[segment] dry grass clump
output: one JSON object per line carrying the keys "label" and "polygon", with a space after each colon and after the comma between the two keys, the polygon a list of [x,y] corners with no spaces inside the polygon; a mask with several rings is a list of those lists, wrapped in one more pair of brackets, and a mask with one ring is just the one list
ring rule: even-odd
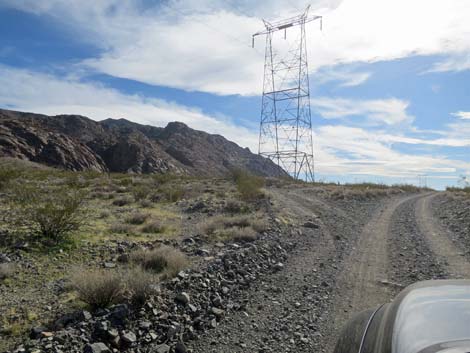
{"label": "dry grass clump", "polygon": [[246,215],[242,216],[215,216],[203,222],[200,226],[201,231],[206,234],[215,238],[232,239],[238,241],[252,241],[257,238],[257,234],[266,231],[268,227],[267,221],[259,217],[254,217]]}
{"label": "dry grass clump", "polygon": [[78,294],[78,298],[95,309],[100,308],[104,308],[112,304],[118,303],[120,301],[124,299],[124,287],[122,274],[118,272],[104,270],[82,271],[78,270],[71,277],[72,288],[76,290]]}
{"label": "dry grass clump", "polygon": [[138,305],[143,305],[146,301],[155,291],[155,284],[157,283],[157,279],[153,274],[143,270],[141,267],[134,267],[127,272],[125,278],[126,294],[129,299],[133,304]]}
{"label": "dry grass clump", "polygon": [[141,266],[143,269],[157,273],[162,273],[167,277],[174,277],[182,270],[187,267],[188,263],[187,257],[179,250],[168,246],[159,246],[161,247],[151,250],[138,250],[131,253],[129,257],[130,262]]}
{"label": "dry grass clump", "polygon": [[15,270],[15,266],[13,264],[7,263],[3,263],[1,264],[0,265],[0,280],[3,280],[11,277],[12,276],[13,276]]}
{"label": "dry grass clump", "polygon": [[166,227],[158,221],[155,220],[143,226],[141,230],[144,233],[153,234],[157,234],[162,233],[165,231]]}
{"label": "dry grass clump", "polygon": [[158,279],[155,276],[139,267],[135,267],[125,271],[94,270],[88,271],[76,271],[71,277],[72,288],[77,291],[78,298],[94,309],[107,307],[113,304],[119,303],[127,299],[132,303],[136,305],[142,305],[154,292],[155,285]]}
{"label": "dry grass clump", "polygon": [[125,220],[126,223],[136,225],[140,225],[144,223],[150,216],[148,213],[144,213],[136,211],[126,217]]}

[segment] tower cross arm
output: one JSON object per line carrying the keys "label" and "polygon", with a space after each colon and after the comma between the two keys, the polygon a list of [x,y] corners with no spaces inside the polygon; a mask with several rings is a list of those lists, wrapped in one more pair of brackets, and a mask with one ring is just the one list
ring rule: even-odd
{"label": "tower cross arm", "polygon": [[253,38],[257,36],[264,35],[274,32],[282,30],[286,30],[288,28],[307,23],[314,21],[319,19],[322,27],[322,21],[323,17],[318,15],[308,15],[308,8],[305,13],[301,15],[284,20],[271,23],[263,19],[265,25],[265,29],[254,34],[253,33]]}

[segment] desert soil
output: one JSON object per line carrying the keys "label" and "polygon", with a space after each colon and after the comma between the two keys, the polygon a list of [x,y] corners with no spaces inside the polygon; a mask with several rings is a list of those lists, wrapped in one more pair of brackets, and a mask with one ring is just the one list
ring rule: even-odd
{"label": "desert soil", "polygon": [[445,216],[447,199],[439,193],[404,194],[367,202],[325,202],[309,195],[309,190],[296,190],[275,192],[275,201],[298,219],[299,224],[314,219],[319,229],[301,228],[303,238],[295,253],[291,254],[282,271],[266,277],[250,288],[246,301],[246,310],[227,317],[217,328],[208,332],[192,344],[193,352],[332,352],[341,327],[353,314],[389,301],[404,287],[419,280],[446,278],[468,278],[470,274],[470,264],[463,241],[464,237],[455,234],[446,224],[449,216]]}

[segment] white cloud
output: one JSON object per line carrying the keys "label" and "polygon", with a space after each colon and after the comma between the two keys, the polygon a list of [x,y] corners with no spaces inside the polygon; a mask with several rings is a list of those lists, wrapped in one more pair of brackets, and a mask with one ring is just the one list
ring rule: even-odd
{"label": "white cloud", "polygon": [[[229,120],[206,115],[196,109],[157,99],[150,99],[142,96],[125,94],[105,86],[93,83],[85,83],[73,78],[61,78],[0,65],[0,106],[18,110],[47,114],[80,114],[98,120],[109,118],[124,118],[141,123],[159,126],[163,126],[172,121],[183,121],[193,128],[220,134],[244,147],[249,147],[253,152],[257,152],[258,132],[238,126]],[[315,138],[316,171],[320,174],[347,175],[372,175],[388,177],[413,177],[419,174],[427,173],[440,177],[451,177],[459,170],[470,170],[470,164],[443,156],[413,155],[397,151],[393,147],[393,143],[422,144],[429,144],[447,146],[469,146],[470,125],[461,125],[469,121],[459,121],[460,125],[450,126],[446,138],[432,140],[418,139],[394,135],[381,131],[370,131],[360,128],[337,125],[322,126],[316,129]],[[358,105],[366,104],[359,101]]]}
{"label": "white cloud", "polygon": [[394,98],[373,100],[357,100],[338,98],[318,97],[320,98],[313,98],[311,103],[314,110],[317,110],[325,119],[339,119],[354,116],[362,117],[371,123],[378,124],[393,125],[397,124],[410,123],[415,119],[406,112],[410,102],[408,102]]}
{"label": "white cloud", "polygon": [[345,126],[330,125],[321,127],[316,130],[315,139],[316,145],[321,146],[321,150],[317,150],[317,166],[320,173],[325,174],[337,174],[340,170],[342,174],[359,175],[371,175],[389,177],[414,177],[418,174],[431,174],[451,177],[457,170],[470,168],[470,163],[439,156],[407,154],[396,151],[390,145],[390,141],[394,138],[384,133]]}
{"label": "white cloud", "polygon": [[[270,18],[291,14],[293,9],[289,2],[300,8],[305,4],[302,0],[259,2],[243,0],[229,2],[210,0],[174,0],[169,2],[170,7],[145,7],[140,0],[106,0],[95,2],[85,2],[77,0],[4,0],[2,6],[11,6],[38,14],[51,16],[77,33],[76,38],[83,38],[94,43],[103,49],[102,55],[84,62],[91,68],[111,75],[133,79],[147,83],[221,94],[258,94],[261,90],[263,56],[250,48],[251,34],[262,27],[259,17]],[[467,18],[470,8],[469,0],[394,0],[352,0],[334,1],[323,0],[314,2],[314,11],[325,15],[324,30],[321,34],[316,25],[309,25],[309,57],[311,70],[347,63],[391,60],[416,55],[441,55],[448,57],[440,66],[440,70],[462,70],[468,67],[470,23]],[[346,85],[356,85],[367,79],[364,74],[354,80],[344,81]],[[256,45],[262,52],[263,41],[259,40]],[[296,36],[292,32],[288,40]]]}
{"label": "white cloud", "polygon": [[470,69],[470,53],[462,53],[448,58],[435,64],[428,72],[441,72],[456,71],[456,72],[468,70]]}
{"label": "white cloud", "polygon": [[459,111],[459,112],[452,113],[452,115],[461,119],[470,119],[470,112],[463,111]]}
{"label": "white cloud", "polygon": [[335,68],[334,67],[323,70],[317,72],[314,77],[315,84],[322,84],[330,82],[339,82],[339,87],[351,87],[358,86],[366,82],[373,74],[369,72],[358,72]]}

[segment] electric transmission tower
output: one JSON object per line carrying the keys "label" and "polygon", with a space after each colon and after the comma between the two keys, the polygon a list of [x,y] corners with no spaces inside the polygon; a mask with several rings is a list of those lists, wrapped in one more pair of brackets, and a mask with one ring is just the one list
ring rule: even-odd
{"label": "electric transmission tower", "polygon": [[[306,32],[306,24],[320,18],[320,26],[323,17],[309,14],[310,6],[302,14],[291,18],[274,22],[264,21],[265,29],[253,35],[253,48],[256,36],[266,35],[265,64],[259,142],[259,154],[272,160],[296,179],[303,178],[308,181],[314,181],[314,167],[313,138],[311,117]],[[278,40],[287,37],[287,29],[297,32],[297,39],[292,43]]]}

